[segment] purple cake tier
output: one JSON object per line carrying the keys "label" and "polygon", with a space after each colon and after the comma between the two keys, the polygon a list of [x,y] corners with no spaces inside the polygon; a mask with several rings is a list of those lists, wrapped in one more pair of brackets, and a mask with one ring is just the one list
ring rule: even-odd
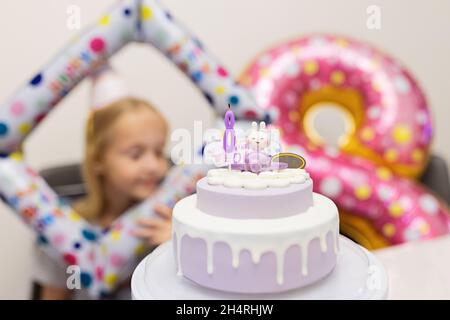
{"label": "purple cake tier", "polygon": [[[291,246],[284,255],[283,278],[282,284],[277,283],[277,266],[276,257],[273,252],[267,252],[263,254],[258,264],[253,263],[249,250],[243,250],[240,254],[240,262],[237,268],[232,267],[232,256],[230,247],[224,242],[215,243],[213,250],[213,274],[209,274],[207,270],[207,250],[205,241],[199,238],[192,238],[185,235],[181,242],[180,263],[184,276],[202,286],[223,291],[242,293],[267,293],[280,292],[302,287],[322,279],[332,271],[336,264],[336,254],[333,249],[336,238],[331,232],[326,236],[327,248],[325,252],[321,250],[319,238],[313,240],[308,244],[307,265],[308,271],[307,275],[302,275],[302,264],[301,249],[296,245]],[[177,242],[174,240],[175,252]]]}
{"label": "purple cake tier", "polygon": [[286,217],[304,212],[313,205],[313,186],[312,179],[308,179],[304,183],[298,184],[292,184],[286,187],[278,188],[268,188],[260,190],[256,190],[241,188],[229,188],[222,185],[209,185],[206,177],[197,182],[197,208],[207,214],[228,218],[239,219],[266,219]]}

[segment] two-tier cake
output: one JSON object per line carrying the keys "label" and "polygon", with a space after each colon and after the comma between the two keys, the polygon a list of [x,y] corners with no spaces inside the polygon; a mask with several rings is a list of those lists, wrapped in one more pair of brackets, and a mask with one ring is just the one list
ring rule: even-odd
{"label": "two-tier cake", "polygon": [[225,117],[226,127],[223,144],[225,152],[224,159],[242,159],[239,163],[223,162],[228,164],[228,168],[211,169],[205,177],[197,182],[197,193],[183,199],[176,204],[173,213],[174,250],[176,257],[178,274],[187,278],[202,286],[224,291],[244,293],[266,293],[279,292],[301,287],[319,280],[331,272],[335,266],[338,250],[339,218],[337,208],[331,200],[324,196],[313,192],[313,181],[303,166],[295,168],[285,168],[288,164],[272,161],[276,158],[265,151],[273,141],[268,137],[264,122],[259,127],[254,123],[243,144],[243,148],[239,149],[234,135],[230,131],[230,118]]}
{"label": "two-tier cake", "polygon": [[260,293],[279,292],[304,286],[322,278],[332,271],[336,263],[337,251],[337,240],[339,229],[338,210],[331,200],[312,191],[312,180],[304,169],[287,169],[276,172],[272,171],[257,174],[250,172],[228,171],[228,169],[211,169],[207,176],[197,183],[197,193],[178,202],[173,212],[174,242],[179,274],[203,286],[220,290],[247,293]]}

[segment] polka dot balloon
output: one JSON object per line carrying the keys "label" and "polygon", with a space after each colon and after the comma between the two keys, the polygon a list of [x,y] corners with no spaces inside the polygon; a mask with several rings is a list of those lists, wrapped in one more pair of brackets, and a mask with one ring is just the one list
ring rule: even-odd
{"label": "polka dot balloon", "polygon": [[40,236],[39,241],[52,256],[67,264],[77,264],[82,270],[82,284],[95,297],[102,297],[113,289],[120,280],[131,276],[122,272],[126,263],[145,251],[140,240],[130,235],[136,219],[141,216],[152,216],[155,201],[173,206],[177,199],[195,191],[191,185],[193,177],[206,171],[206,166],[187,167],[182,170],[175,168],[168,174],[167,185],[163,185],[157,195],[126,213],[106,233],[98,232],[69,207],[61,202],[41,177],[28,167],[21,158],[14,155],[28,135],[45,118],[49,111],[75,87],[82,79],[101,66],[114,54],[129,42],[136,41],[154,46],[173,62],[199,89],[216,113],[221,116],[226,112],[229,103],[238,119],[250,118],[270,121],[271,113],[257,107],[249,91],[237,83],[223,65],[208,53],[198,39],[180,25],[173,16],[155,0],[123,0],[108,12],[102,15],[92,27],[72,39],[67,47],[52,61],[38,72],[4,104],[0,105],[0,195]]}

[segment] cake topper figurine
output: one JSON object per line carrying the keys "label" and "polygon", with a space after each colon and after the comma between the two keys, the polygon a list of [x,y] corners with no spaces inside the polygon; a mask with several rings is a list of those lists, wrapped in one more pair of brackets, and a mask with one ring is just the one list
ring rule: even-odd
{"label": "cake topper figurine", "polygon": [[270,138],[270,132],[267,130],[265,122],[260,122],[258,127],[257,122],[252,122],[251,128],[246,137],[244,159],[243,163],[233,163],[231,166],[232,169],[250,171],[254,173],[259,173],[263,171],[275,170],[279,170],[287,168],[287,164],[274,161],[272,161],[272,157],[269,153],[271,143],[273,142]]}
{"label": "cake topper figurine", "polygon": [[211,160],[216,166],[220,167],[227,166],[229,171],[234,170],[240,170],[249,171],[258,174],[264,171],[269,171],[280,170],[288,168],[305,168],[305,159],[299,155],[291,153],[282,153],[278,128],[267,128],[266,123],[262,121],[258,124],[257,122],[252,122],[251,127],[246,133],[245,138],[235,132],[235,117],[230,105],[228,105],[228,110],[225,114],[224,119],[225,129],[222,141],[216,140],[206,144],[204,151],[204,158],[207,162]]}

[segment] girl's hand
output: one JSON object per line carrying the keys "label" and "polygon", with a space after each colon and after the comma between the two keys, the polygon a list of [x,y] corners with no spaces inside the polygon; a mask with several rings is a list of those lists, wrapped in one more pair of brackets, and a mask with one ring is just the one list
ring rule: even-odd
{"label": "girl's hand", "polygon": [[148,245],[152,246],[156,246],[162,243],[171,239],[172,235],[172,208],[168,207],[164,205],[157,205],[154,209],[159,216],[159,218],[141,218],[137,220],[137,221],[139,227],[133,232],[136,237],[140,237],[146,241]]}

